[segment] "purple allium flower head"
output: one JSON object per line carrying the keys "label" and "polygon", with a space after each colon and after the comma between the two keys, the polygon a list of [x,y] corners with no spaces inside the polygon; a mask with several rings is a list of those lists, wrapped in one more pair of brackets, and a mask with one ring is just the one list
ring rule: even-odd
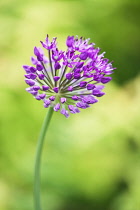
{"label": "purple allium flower head", "polygon": [[45,108],[52,106],[55,112],[59,111],[67,118],[71,112],[74,114],[80,112],[79,108],[84,109],[88,108],[92,104],[98,102],[97,97],[102,97],[105,93],[101,90],[105,87],[101,84],[107,84],[112,78],[108,75],[112,74],[114,69],[111,62],[107,59],[103,57],[105,53],[100,53],[100,49],[95,47],[95,43],[89,43],[89,39],[80,38],[72,36],[68,36],[66,40],[66,44],[67,48],[66,51],[59,50],[57,46],[56,37],[51,41],[49,40],[49,36],[47,35],[45,42],[40,41],[45,51],[38,47],[34,47],[34,56],[31,57],[32,66],[24,65],[23,68],[26,72],[25,77],[25,81],[30,87],[26,88],[27,92],[31,93],[37,100],[42,100]]}

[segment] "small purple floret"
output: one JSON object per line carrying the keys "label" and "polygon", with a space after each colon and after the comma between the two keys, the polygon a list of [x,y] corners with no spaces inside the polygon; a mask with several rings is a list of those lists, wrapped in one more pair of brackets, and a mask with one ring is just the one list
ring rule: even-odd
{"label": "small purple floret", "polygon": [[54,87],[53,89],[55,93],[58,93],[59,92],[59,88],[58,87]]}
{"label": "small purple floret", "polygon": [[98,100],[92,96],[88,95],[90,96],[84,96],[83,101],[84,102],[88,104],[93,104],[97,102],[98,102]]}
{"label": "small purple floret", "polygon": [[26,78],[34,80],[34,78],[35,80],[37,76],[35,74],[31,73],[32,74],[25,75]]}
{"label": "small purple floret", "polygon": [[69,112],[63,108],[62,109],[60,113],[63,114],[67,119],[69,116]]}
{"label": "small purple floret", "polygon": [[43,66],[41,64],[37,64],[36,67],[36,68],[38,71],[42,71],[43,70]]}
{"label": "small purple floret", "polygon": [[45,76],[44,74],[38,74],[38,76],[40,80],[44,80]]}
{"label": "small purple floret", "polygon": [[73,91],[73,86],[69,86],[67,90],[69,91]]}
{"label": "small purple floret", "polygon": [[38,60],[36,58],[32,57],[31,56],[31,61],[33,65],[37,65],[38,64]]}
{"label": "small purple floret", "polygon": [[86,60],[88,56],[88,53],[86,52],[82,52],[84,53],[81,53],[79,57],[80,57],[81,60]]}
{"label": "small purple floret", "polygon": [[67,99],[62,97],[60,100],[62,104],[66,102]]}
{"label": "small purple floret", "polygon": [[40,96],[38,94],[35,98],[38,100],[41,100]]}
{"label": "small purple floret", "polygon": [[44,101],[44,107],[47,108],[50,106],[51,102],[50,100],[46,99]]}
{"label": "small purple floret", "polygon": [[71,113],[74,114],[81,112],[80,111],[78,108],[73,105],[68,105],[68,107]]}
{"label": "small purple floret", "polygon": [[86,81],[82,81],[82,83],[81,81],[79,86],[81,87],[85,87],[87,84],[87,82]]}
{"label": "small purple floret", "polygon": [[66,44],[68,47],[72,47],[74,42],[74,37],[72,36],[68,36],[67,41],[66,39]]}
{"label": "small purple floret", "polygon": [[54,111],[56,111],[57,112],[60,108],[60,104],[59,103],[54,106]]}
{"label": "small purple floret", "polygon": [[76,74],[81,72],[81,69],[77,68],[75,69],[74,70],[75,75]]}
{"label": "small purple floret", "polygon": [[87,86],[87,90],[91,90],[95,88],[95,85],[93,84],[88,84]]}
{"label": "small purple floret", "polygon": [[25,79],[25,82],[30,86],[32,86],[36,83],[32,80],[29,80]]}
{"label": "small purple floret", "polygon": [[42,89],[45,91],[49,90],[50,87],[45,85],[44,86],[43,84]]}
{"label": "small purple floret", "polygon": [[55,76],[53,77],[54,81],[57,81],[61,78],[59,76]]}
{"label": "small purple floret", "polygon": [[31,67],[27,65],[23,65],[23,69],[25,70],[27,74],[30,73],[31,73],[30,68]]}
{"label": "small purple floret", "polygon": [[92,94],[95,96],[100,97],[106,94],[100,90],[95,88],[94,90],[93,88]]}
{"label": "small purple floret", "polygon": [[35,67],[30,67],[30,72],[35,73],[37,71]]}
{"label": "small purple floret", "polygon": [[35,86],[32,88],[36,91],[40,90],[40,87],[39,86]]}
{"label": "small purple floret", "polygon": [[61,66],[57,61],[54,66],[55,70],[57,70],[61,68]]}
{"label": "small purple floret", "polygon": [[84,62],[78,62],[76,66],[77,68],[81,68],[83,66]]}
{"label": "small purple floret", "polygon": [[67,79],[70,80],[72,79],[73,75],[72,73],[67,73],[66,76]]}
{"label": "small purple floret", "polygon": [[87,103],[80,101],[76,103],[76,106],[80,108],[85,109],[89,107],[90,107]]}
{"label": "small purple floret", "polygon": [[75,95],[71,97],[73,98],[72,99],[76,101],[80,98],[79,97]]}
{"label": "small purple floret", "polygon": [[80,113],[80,110],[76,107],[75,106],[75,111],[76,113]]}
{"label": "small purple floret", "polygon": [[55,99],[55,96],[51,96],[48,98],[52,101],[56,100]]}
{"label": "small purple floret", "polygon": [[76,73],[75,75],[74,73],[74,79],[80,79],[81,77],[80,73]]}
{"label": "small purple floret", "polygon": [[42,100],[43,99],[46,97],[46,94],[42,93],[44,94],[40,94],[39,96]]}
{"label": "small purple floret", "polygon": [[39,61],[43,61],[43,55],[42,55],[37,47],[35,47],[34,49],[34,53],[37,57],[38,62]]}
{"label": "small purple floret", "polygon": [[29,92],[31,93],[31,94],[35,96],[38,94],[38,91],[35,91],[33,90]]}
{"label": "small purple floret", "polygon": [[109,82],[109,80],[110,82],[112,78],[110,77],[103,77],[101,80],[102,83],[105,84]]}

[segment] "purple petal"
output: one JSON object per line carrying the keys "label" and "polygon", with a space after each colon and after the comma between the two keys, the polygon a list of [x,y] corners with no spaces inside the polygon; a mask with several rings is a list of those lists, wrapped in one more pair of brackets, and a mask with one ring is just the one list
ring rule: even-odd
{"label": "purple petal", "polygon": [[82,101],[88,104],[93,104],[97,102],[98,102],[98,100],[92,96],[90,95],[88,96],[84,96],[82,100],[84,100]]}
{"label": "purple petal", "polygon": [[33,73],[25,75],[26,78],[34,80],[34,78],[35,80],[37,76],[34,74]]}
{"label": "purple petal", "polygon": [[47,108],[51,105],[49,105],[44,103],[44,107]]}
{"label": "purple petal", "polygon": [[43,61],[43,57],[44,56],[40,55],[38,56],[37,57],[38,62],[39,61]]}
{"label": "purple petal", "polygon": [[76,103],[76,106],[80,108],[85,109],[91,106],[88,105],[90,104],[85,103],[81,101],[80,101]]}
{"label": "purple petal", "polygon": [[76,106],[75,109],[76,113],[80,113],[80,111]]}
{"label": "purple petal", "polygon": [[94,88],[101,90],[106,86],[102,85],[96,85],[96,87]]}
{"label": "purple petal", "polygon": [[94,90],[93,88],[92,94],[95,96],[100,97],[106,94],[100,90],[95,88]]}
{"label": "purple petal", "polygon": [[81,87],[85,87],[87,84],[87,82],[85,81],[81,81],[79,86]]}
{"label": "purple petal", "polygon": [[75,107],[72,105],[68,105],[68,107],[71,113],[76,114],[74,113],[78,113],[75,111]]}
{"label": "purple petal", "polygon": [[84,62],[78,62],[76,66],[77,68],[81,68],[83,66]]}
{"label": "purple petal", "polygon": [[79,57],[80,57],[81,60],[86,60],[88,56],[88,53],[86,52],[82,52]]}
{"label": "purple petal", "polygon": [[30,71],[33,73],[35,73],[37,71],[35,67],[30,67]]}
{"label": "purple petal", "polygon": [[37,57],[38,62],[39,61],[43,61],[43,56],[41,50],[36,47],[34,47],[34,53]]}
{"label": "purple petal", "polygon": [[51,103],[51,101],[47,99],[45,99],[44,102],[44,106],[45,108],[49,107],[49,106]]}
{"label": "purple petal", "polygon": [[32,80],[26,80],[25,78],[25,82],[30,86],[32,86],[36,83]]}
{"label": "purple petal", "polygon": [[26,91],[30,93],[32,90],[33,92],[33,87],[29,87],[25,89],[27,90]]}
{"label": "purple petal", "polygon": [[41,88],[39,86],[35,86],[32,88],[36,91],[37,91]]}
{"label": "purple petal", "polygon": [[80,79],[81,77],[80,73],[76,73],[75,75],[74,73],[74,78],[76,79]]}
{"label": "purple petal", "polygon": [[71,79],[73,76],[73,74],[72,73],[68,73],[64,76],[66,76],[66,79],[71,80]]}
{"label": "purple petal", "polygon": [[109,82],[109,80],[110,82],[112,78],[110,77],[103,77],[101,80],[102,83],[104,84]]}
{"label": "purple petal", "polygon": [[57,70],[61,68],[61,66],[57,61],[54,66],[55,70]]}
{"label": "purple petal", "polygon": [[34,91],[30,91],[31,94],[35,96],[38,94],[38,91],[36,91],[32,90]]}
{"label": "purple petal", "polygon": [[56,100],[55,99],[55,96],[51,96],[48,98],[52,101]]}
{"label": "purple petal", "polygon": [[100,82],[101,81],[101,77],[103,76],[99,75],[94,75],[94,80],[98,82]]}
{"label": "purple petal", "polygon": [[31,73],[30,68],[31,67],[27,65],[23,65],[23,69],[25,70],[27,74],[30,73]]}
{"label": "purple petal", "polygon": [[75,95],[71,97],[73,98],[72,99],[76,101],[80,98],[79,97]]}
{"label": "purple petal", "polygon": [[66,42],[67,47],[72,47],[74,42],[74,36],[68,36]]}
{"label": "purple petal", "polygon": [[58,93],[59,92],[59,88],[58,87],[54,87],[53,89],[55,93]]}
{"label": "purple petal", "polygon": [[69,112],[63,108],[62,108],[60,113],[63,114],[67,119],[69,116]]}
{"label": "purple petal", "polygon": [[38,100],[41,100],[40,96],[38,94],[35,98]]}
{"label": "purple petal", "polygon": [[57,81],[61,78],[58,76],[54,76],[53,79],[54,77],[54,81]]}
{"label": "purple petal", "polygon": [[28,79],[30,79],[30,75],[28,74],[27,75],[23,75]]}
{"label": "purple petal", "polygon": [[45,93],[41,94],[38,96],[42,99],[43,99],[47,96],[46,95]]}
{"label": "purple petal", "polygon": [[41,64],[37,64],[36,67],[36,68],[38,71],[42,71],[43,70],[43,66]]}
{"label": "purple petal", "polygon": [[49,89],[49,86],[43,85],[42,88],[45,92],[46,91]]}
{"label": "purple petal", "polygon": [[81,69],[77,68],[78,69],[74,69],[74,73],[77,74],[75,73],[80,73],[81,71]]}
{"label": "purple petal", "polygon": [[66,89],[69,91],[73,91],[73,86],[70,86]]}
{"label": "purple petal", "polygon": [[59,103],[54,106],[54,111],[56,111],[57,112],[60,108],[60,104]]}
{"label": "purple petal", "polygon": [[66,102],[67,99],[62,97],[60,100],[62,104]]}
{"label": "purple petal", "polygon": [[34,79],[32,80],[36,79],[37,76],[35,74],[31,73],[30,75],[30,79]]}
{"label": "purple petal", "polygon": [[95,88],[95,85],[93,84],[88,84],[87,86],[87,90],[91,90]]}
{"label": "purple petal", "polygon": [[38,47],[34,47],[34,54],[37,56],[41,55],[40,54],[38,49],[36,48]]}
{"label": "purple petal", "polygon": [[32,57],[31,56],[31,61],[33,65],[37,65],[38,61],[36,58]]}
{"label": "purple petal", "polygon": [[66,110],[63,108],[62,108],[60,113],[64,115],[65,115]]}
{"label": "purple petal", "polygon": [[44,74],[38,74],[38,76],[40,80],[44,80],[45,76]]}
{"label": "purple petal", "polygon": [[68,118],[69,117],[69,113],[66,109],[65,113],[65,117]]}
{"label": "purple petal", "polygon": [[48,47],[44,42],[40,41],[43,47],[47,49],[48,49]]}

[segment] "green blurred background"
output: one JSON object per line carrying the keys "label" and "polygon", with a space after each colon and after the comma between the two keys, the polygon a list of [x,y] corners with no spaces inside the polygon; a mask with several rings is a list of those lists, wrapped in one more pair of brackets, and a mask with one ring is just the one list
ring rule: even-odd
{"label": "green blurred background", "polygon": [[64,49],[64,45],[67,35],[77,35],[91,38],[91,41],[96,43],[102,50],[107,52],[105,56],[114,61],[114,66],[117,67],[113,76],[113,80],[106,88],[106,96],[100,98],[100,102],[88,109],[83,111],[78,115],[71,115],[70,119],[65,119],[61,114],[55,113],[48,132],[44,148],[42,162],[42,194],[43,210],[140,210],[140,78],[139,74],[140,70],[140,29],[139,25],[140,17],[140,0],[74,0],[45,0],[0,0],[0,69],[1,73],[0,82],[1,83],[0,90],[1,107],[0,112],[0,210],[29,210],[33,209],[33,200],[32,196],[33,180],[33,168],[36,145],[38,136],[42,122],[47,110],[43,108],[42,103],[35,100],[24,90],[27,86],[24,82],[22,64],[30,64],[30,56],[33,55],[33,46],[40,46],[39,40],[44,40],[47,33],[52,37],[57,36],[60,47]]}

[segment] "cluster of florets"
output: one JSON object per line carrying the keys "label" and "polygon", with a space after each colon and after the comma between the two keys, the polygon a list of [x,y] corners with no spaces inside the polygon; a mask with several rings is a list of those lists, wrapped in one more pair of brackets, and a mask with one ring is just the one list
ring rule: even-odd
{"label": "cluster of florets", "polygon": [[112,67],[112,63],[108,59],[104,58],[104,53],[100,53],[100,49],[95,47],[94,43],[89,43],[89,39],[80,38],[72,36],[68,36],[66,41],[67,49],[66,51],[58,50],[56,40],[56,38],[53,38],[52,42],[49,41],[48,34],[44,43],[41,41],[42,46],[48,51],[48,56],[46,57],[42,49],[38,47],[35,47],[34,50],[35,57],[31,57],[31,61],[33,66],[24,65],[23,67],[26,72],[25,77],[25,82],[30,86],[26,90],[34,96],[38,100],[42,100],[45,108],[52,106],[55,112],[60,111],[65,117],[69,117],[69,113],[79,113],[80,109],[84,109],[88,108],[92,104],[99,102],[97,98],[103,96],[105,93],[101,91],[104,87],[102,84],[108,83],[111,79],[110,75],[115,68]]}

